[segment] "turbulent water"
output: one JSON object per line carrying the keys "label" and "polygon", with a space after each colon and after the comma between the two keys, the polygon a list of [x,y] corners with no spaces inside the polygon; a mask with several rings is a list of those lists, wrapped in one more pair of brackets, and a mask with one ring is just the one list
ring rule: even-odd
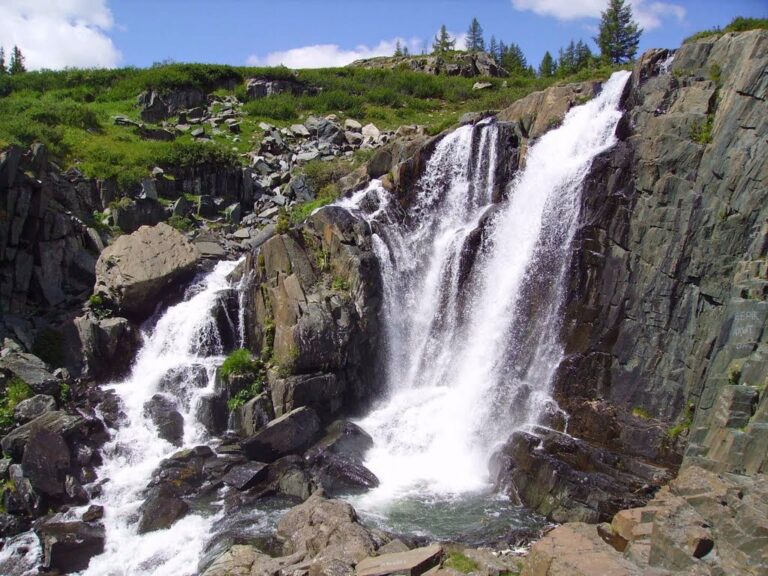
{"label": "turbulent water", "polygon": [[184,447],[197,445],[206,441],[206,432],[195,416],[200,397],[213,391],[215,369],[223,361],[221,336],[212,312],[222,290],[231,288],[226,276],[236,267],[236,262],[220,262],[213,271],[190,288],[184,301],[168,309],[147,335],[128,379],[111,386],[119,396],[126,419],[103,450],[105,462],[99,471],[99,477],[108,479],[103,488],[103,495],[95,502],[105,507],[106,549],[103,554],[92,559],[85,576],[116,576],[140,574],[178,576],[195,573],[200,554],[209,536],[210,525],[214,519],[209,514],[191,513],[174,524],[172,528],[141,535],[137,533],[138,508],[143,501],[142,494],[159,463],[179,449],[159,438],[155,427],[145,413],[144,404],[157,392],[168,392],[168,382],[176,382],[172,393],[180,402],[179,410],[184,417]]}
{"label": "turbulent water", "polygon": [[355,502],[372,516],[392,516],[407,503],[421,515],[426,503],[466,501],[467,495],[489,490],[488,461],[513,430],[541,423],[544,416],[559,410],[550,396],[550,379],[562,356],[558,338],[561,286],[578,217],[581,186],[595,156],[614,145],[620,96],[629,73],[619,72],[607,82],[598,98],[569,111],[561,126],[542,136],[529,150],[524,167],[508,187],[500,204],[492,204],[498,157],[498,127],[492,122],[462,127],[440,140],[419,184],[416,200],[405,223],[397,216],[387,192],[377,182],[341,204],[371,223],[385,287],[384,314],[388,345],[388,397],[359,423],[376,441],[365,463],[381,479],[381,485]]}

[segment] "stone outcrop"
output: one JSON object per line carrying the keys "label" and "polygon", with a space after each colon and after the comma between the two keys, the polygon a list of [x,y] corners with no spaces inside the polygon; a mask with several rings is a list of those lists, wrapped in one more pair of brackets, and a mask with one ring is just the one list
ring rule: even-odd
{"label": "stone outcrop", "polygon": [[[519,455],[519,474],[546,480],[534,492],[521,491],[522,500],[547,511],[578,497],[578,489],[562,489],[564,477],[589,479],[593,471],[613,460],[607,472],[626,486],[646,487],[636,494],[647,499],[663,478],[679,466],[688,440],[686,462],[722,472],[753,473],[764,470],[767,435],[761,390],[765,380],[766,272],[766,176],[768,172],[765,102],[768,35],[764,30],[714,37],[683,45],[673,56],[666,49],[647,52],[636,65],[623,96],[624,116],[617,129],[618,144],[595,160],[584,187],[579,227],[567,279],[562,337],[566,355],[555,378],[554,395],[569,417],[567,432],[591,446],[580,463],[554,445],[547,457]],[[512,122],[523,122],[527,105],[523,100],[501,115]],[[609,507],[596,516],[603,520],[616,509]],[[540,128],[539,113],[528,124]],[[587,507],[601,512],[595,500]],[[545,95],[534,97],[543,104]]]}
{"label": "stone outcrop", "polygon": [[163,223],[153,227],[143,227],[133,234],[122,236],[102,252],[96,266],[96,284],[94,292],[100,295],[120,313],[135,319],[141,319],[151,314],[162,299],[176,288],[183,279],[188,278],[195,269],[199,256],[197,249],[179,232]]}
{"label": "stone outcrop", "polygon": [[372,251],[369,229],[339,207],[325,207],[312,216],[300,227],[270,238],[249,255],[241,272],[251,278],[246,296],[246,325],[249,348],[258,353],[265,351],[270,355],[273,368],[267,374],[276,415],[305,406],[318,409],[321,419],[327,421],[343,408],[351,409],[376,393],[376,356],[379,334],[377,313],[380,303],[380,280],[377,261]]}
{"label": "stone outcrop", "polygon": [[556,528],[533,546],[522,572],[523,576],[543,576],[609,574],[619,576],[662,576],[685,573],[707,575],[730,574],[759,575],[768,571],[768,561],[765,556],[765,535],[768,530],[768,483],[764,473],[749,477],[729,474],[719,475],[694,466],[686,468],[645,507],[623,510],[614,516],[611,524],[592,525],[581,523],[569,523]]}
{"label": "stone outcrop", "polygon": [[471,77],[481,76],[500,77],[508,77],[508,72],[499,66],[491,56],[484,52],[458,52],[447,56],[437,55],[390,57],[378,57],[369,59],[357,60],[348,66],[372,69],[408,69],[412,71],[436,75]]}
{"label": "stone outcrop", "polygon": [[74,171],[63,173],[48,162],[46,149],[41,145],[35,145],[28,152],[14,146],[0,154],[0,200],[4,216],[0,221],[0,299],[3,314],[23,314],[38,306],[50,309],[83,300],[94,280],[96,259],[103,244],[101,236],[93,227],[91,215],[94,210],[103,209],[100,192],[94,181],[87,180]]}

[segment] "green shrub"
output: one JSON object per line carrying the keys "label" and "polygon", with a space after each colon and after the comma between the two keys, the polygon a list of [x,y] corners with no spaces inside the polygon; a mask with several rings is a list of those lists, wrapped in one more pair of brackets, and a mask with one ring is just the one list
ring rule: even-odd
{"label": "green shrub", "polygon": [[205,142],[192,142],[174,141],[168,148],[163,156],[157,160],[161,166],[173,168],[183,168],[207,165],[234,166],[239,165],[239,160],[234,152],[221,144]]}
{"label": "green shrub", "polygon": [[335,291],[344,292],[350,292],[350,286],[349,282],[345,279],[334,275],[332,282],[332,287]]}
{"label": "green shrub", "polygon": [[690,130],[690,136],[693,141],[703,145],[706,145],[712,142],[713,134],[714,114],[708,114],[705,120],[693,123]]}
{"label": "green shrub", "polygon": [[261,354],[261,358],[263,362],[267,362],[271,360],[273,354],[274,346],[275,332],[276,328],[273,320],[270,318],[265,321],[263,328],[263,340]]}
{"label": "green shrub", "polygon": [[296,97],[288,94],[279,94],[247,102],[243,107],[243,111],[254,117],[267,119],[277,121],[289,121],[298,118],[298,103]]}
{"label": "green shrub", "polygon": [[291,225],[291,221],[288,215],[288,213],[284,208],[280,208],[278,214],[276,224],[276,232],[279,234],[283,234],[287,233],[290,229]]}
{"label": "green shrub", "polygon": [[219,370],[220,377],[227,378],[232,375],[254,375],[259,371],[259,366],[257,362],[249,351],[241,348],[232,352],[224,361]]}
{"label": "green shrub", "polygon": [[167,224],[178,230],[182,232],[187,232],[195,228],[194,222],[189,217],[185,216],[177,215],[173,215],[167,220]]}
{"label": "green shrub", "polygon": [[667,432],[667,436],[671,439],[677,439],[683,432],[687,432],[692,424],[693,420],[694,412],[693,404],[686,409],[683,419],[670,428]]}
{"label": "green shrub", "polygon": [[768,18],[748,18],[739,16],[734,18],[726,27],[722,29],[718,27],[698,32],[684,39],[683,44],[713,36],[719,36],[725,33],[732,32],[742,32],[755,29],[768,29]]}
{"label": "green shrub", "polygon": [[68,402],[71,396],[71,385],[65,382],[60,385],[59,391],[59,395],[60,401],[64,403]]}
{"label": "green shrub", "polygon": [[7,383],[4,395],[0,399],[0,432],[4,433],[12,427],[14,423],[13,413],[16,406],[22,401],[31,397],[33,392],[27,383],[19,377],[14,377]]}
{"label": "green shrub", "polygon": [[263,383],[259,380],[253,382],[249,388],[241,390],[233,397],[228,400],[227,404],[229,411],[233,411],[241,407],[251,399],[260,394],[263,388]]}

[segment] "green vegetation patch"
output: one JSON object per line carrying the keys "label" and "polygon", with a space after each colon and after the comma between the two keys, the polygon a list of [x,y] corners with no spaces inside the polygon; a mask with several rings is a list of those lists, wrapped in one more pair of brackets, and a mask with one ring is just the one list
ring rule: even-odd
{"label": "green vegetation patch", "polygon": [[34,394],[32,390],[26,382],[20,378],[14,377],[8,382],[4,393],[0,398],[0,432],[4,434],[13,426],[14,422],[13,413],[16,406],[22,401],[29,398]]}
{"label": "green vegetation patch", "polygon": [[253,375],[257,374],[260,368],[259,363],[248,350],[242,348],[232,352],[224,361],[219,370],[219,374],[224,378],[234,375]]}
{"label": "green vegetation patch", "polygon": [[683,40],[683,44],[714,36],[720,36],[726,33],[733,32],[742,32],[755,29],[768,29],[768,18],[758,18],[736,17],[726,26],[722,29],[718,27],[698,32],[690,36]]}
{"label": "green vegetation patch", "polygon": [[631,412],[633,416],[645,420],[651,419],[650,413],[644,408],[635,406],[637,407],[633,407]]}
{"label": "green vegetation patch", "polygon": [[448,553],[448,557],[444,562],[444,566],[451,568],[466,574],[479,571],[479,567],[478,563],[460,552],[454,551]]}

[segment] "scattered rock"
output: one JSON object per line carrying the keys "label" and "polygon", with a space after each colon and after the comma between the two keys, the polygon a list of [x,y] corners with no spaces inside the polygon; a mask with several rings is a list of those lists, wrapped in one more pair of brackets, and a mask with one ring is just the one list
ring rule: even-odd
{"label": "scattered rock", "polygon": [[266,474],[267,464],[256,462],[251,462],[232,468],[222,479],[224,483],[238,490],[246,490],[256,485],[260,480],[264,478]]}

